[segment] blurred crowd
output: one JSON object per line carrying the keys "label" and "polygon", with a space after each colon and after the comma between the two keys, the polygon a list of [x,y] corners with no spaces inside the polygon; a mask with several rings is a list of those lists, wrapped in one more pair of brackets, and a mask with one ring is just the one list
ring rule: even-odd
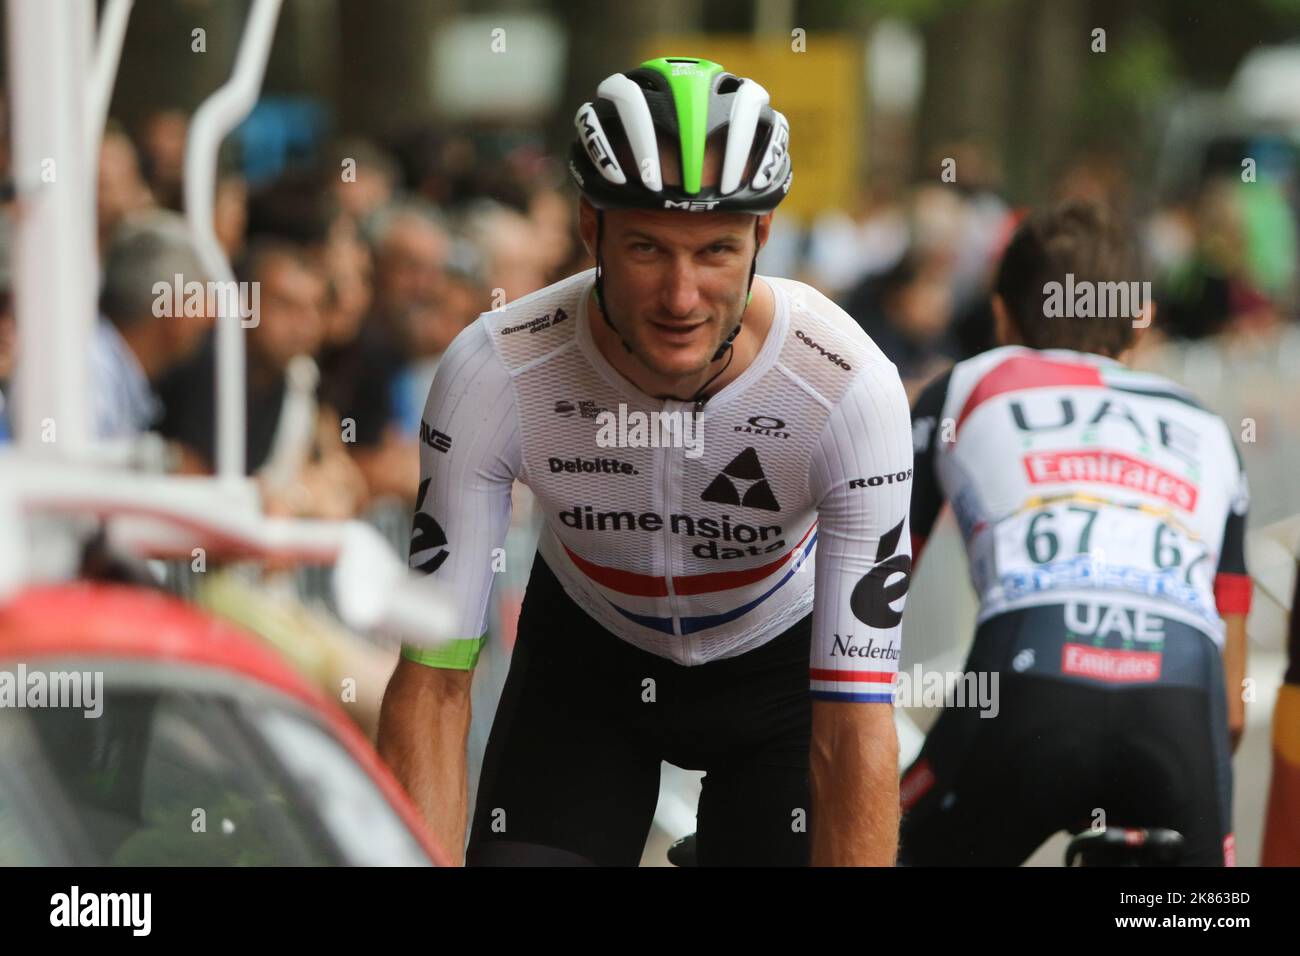
{"label": "blurred crowd", "polygon": [[[527,142],[427,133],[388,145],[365,140],[323,141],[270,176],[251,181],[238,159],[223,163],[215,190],[215,230],[241,281],[259,285],[259,322],[246,332],[246,468],[258,480],[270,513],[333,518],[360,515],[381,498],[412,499],[417,488],[420,412],[440,356],[457,333],[480,314],[592,265],[576,234],[576,198],[559,161]],[[805,226],[779,214],[759,271],[801,278],[837,300],[896,363],[911,394],[953,362],[995,345],[988,293],[998,257],[1023,212],[1004,201],[995,160],[973,143],[955,143],[940,153],[958,156],[959,179],[912,182],[883,177],[866,184],[852,208],[827,211]],[[146,431],[160,432],[174,449],[172,467],[187,473],[212,473],[215,462],[214,333],[211,317],[158,315],[156,282],[205,280],[180,214],[187,116],[165,110],[130,131],[110,123],[100,151],[97,200],[100,291],[91,360],[95,432],[104,441],[127,441]],[[1138,203],[1126,173],[1106,157],[1084,155],[1056,181],[1051,199],[1098,199],[1127,214],[1142,237],[1157,302],[1158,329],[1148,339],[1257,334],[1293,319],[1296,303],[1296,203],[1286,176],[1248,184],[1233,172],[1208,171],[1193,188],[1155,208]],[[18,356],[10,302],[10,216],[0,226],[0,394],[7,395]],[[8,434],[0,407],[0,441]]]}
{"label": "blurred crowd", "polygon": [[[856,209],[824,213],[792,247],[799,251],[782,264],[838,301],[898,366],[910,396],[952,363],[996,346],[989,293],[1002,250],[1027,210],[1007,204],[992,161],[973,143],[953,143],[937,154],[957,157],[962,176],[952,185],[935,179],[907,186],[885,180],[869,185]],[[1295,319],[1297,304],[1297,223],[1300,219],[1300,196],[1293,168],[1272,170],[1266,179],[1243,181],[1239,169],[1221,169],[1209,160],[1200,178],[1156,205],[1140,201],[1131,178],[1112,157],[1084,154],[1058,177],[1046,202],[1081,200],[1102,203],[1132,225],[1141,247],[1142,273],[1132,279],[1152,282],[1157,319],[1134,359],[1139,362],[1166,342],[1208,338],[1265,337]]]}
{"label": "blurred crowd", "polygon": [[[311,162],[291,164],[271,180],[251,184],[236,163],[224,164],[215,189],[215,231],[241,283],[257,284],[257,323],[246,330],[246,470],[258,479],[268,510],[275,514],[335,518],[355,516],[383,497],[413,498],[418,480],[419,416],[439,358],[454,336],[480,313],[586,267],[577,238],[575,209],[552,162],[522,150],[485,163],[466,139],[434,143],[425,138],[414,148],[390,152],[362,139],[321,144]],[[157,283],[207,281],[180,214],[187,117],[163,111],[132,132],[110,123],[100,153],[97,200],[100,283],[91,372],[95,435],[104,442],[127,442],[149,430],[168,438],[176,471],[211,474],[216,464],[215,339],[213,315],[174,315],[170,297],[160,310]],[[4,317],[0,319],[0,392],[7,394],[18,356],[10,298],[9,241],[3,238]]]}

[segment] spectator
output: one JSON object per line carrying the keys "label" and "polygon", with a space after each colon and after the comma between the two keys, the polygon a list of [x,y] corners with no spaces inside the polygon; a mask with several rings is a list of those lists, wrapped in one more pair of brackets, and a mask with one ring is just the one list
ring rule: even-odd
{"label": "spectator", "polygon": [[450,246],[448,235],[437,222],[431,208],[416,203],[400,203],[381,212],[374,220],[372,240],[375,251],[375,317],[384,333],[394,333],[401,316],[413,307],[435,304],[442,290],[443,270]]}
{"label": "spectator", "polygon": [[358,225],[365,225],[376,212],[384,208],[392,201],[395,190],[399,184],[399,168],[391,157],[368,140],[354,138],[341,141],[331,151],[334,161],[327,170],[339,208]]}
{"label": "spectator", "polygon": [[833,298],[846,292],[864,279],[884,272],[897,263],[908,249],[910,239],[907,217],[898,193],[886,180],[865,188],[853,215],[837,210],[827,210],[818,216],[810,229],[807,268],[807,280]]}
{"label": "spectator", "polygon": [[[319,411],[316,392],[319,375],[313,358],[324,338],[325,279],[299,248],[276,240],[254,245],[240,271],[241,281],[258,284],[260,304],[259,323],[248,331],[246,390],[246,471],[258,476],[270,513],[339,518],[354,515],[364,493],[363,481],[344,453],[337,420]],[[182,472],[212,473],[215,459],[214,343],[210,340],[192,360],[175,370],[161,388],[166,411],[161,431],[182,446]]]}
{"label": "spectator", "polygon": [[[100,301],[100,318],[91,352],[96,435],[101,439],[129,438],[153,427],[160,413],[154,387],[166,374],[194,354],[210,324],[205,318],[175,314],[172,290],[178,274],[183,282],[205,282],[204,273],[191,244],[185,222],[177,214],[156,209],[128,219],[117,227],[106,255]],[[155,288],[163,282],[166,292]]]}
{"label": "spectator", "polygon": [[915,256],[907,256],[881,277],[864,279],[848,296],[843,307],[864,329],[890,360],[896,364],[910,397],[923,385],[940,372],[958,356],[958,349],[949,331],[952,308],[952,295],[945,278],[933,264],[925,264]]}
{"label": "spectator", "polygon": [[152,196],[142,176],[135,147],[127,135],[114,124],[110,124],[103,137],[99,158],[97,196],[98,247],[101,254],[107,249],[116,228],[126,217],[154,205]]}
{"label": "spectator", "polygon": [[188,130],[188,118],[183,111],[175,109],[154,111],[142,123],[138,140],[141,150],[143,171],[155,201],[160,206],[177,211],[183,208],[182,182]]}
{"label": "spectator", "polygon": [[551,250],[546,248],[532,219],[492,200],[480,200],[472,207],[465,224],[466,234],[478,248],[484,261],[485,282],[494,297],[494,306],[514,301],[545,286],[548,270],[552,265]]}
{"label": "spectator", "polygon": [[236,261],[244,254],[245,236],[249,221],[247,184],[242,176],[235,172],[226,172],[219,177],[216,188],[213,225],[218,241],[229,260]]}

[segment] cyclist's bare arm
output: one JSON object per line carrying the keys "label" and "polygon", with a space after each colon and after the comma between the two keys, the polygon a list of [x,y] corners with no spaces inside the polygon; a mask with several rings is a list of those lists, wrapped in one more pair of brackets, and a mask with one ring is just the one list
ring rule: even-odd
{"label": "cyclist's bare arm", "polygon": [[1225,626],[1223,654],[1223,664],[1231,751],[1236,752],[1245,728],[1246,706],[1243,683],[1246,676],[1247,654],[1246,619],[1250,609],[1253,587],[1245,562],[1245,540],[1249,493],[1244,467],[1238,454],[1237,459],[1239,471],[1238,486],[1225,527],[1214,584],[1215,603]]}
{"label": "cyclist's bare arm", "polygon": [[908,523],[913,467],[912,433],[905,392],[892,366],[865,369],[829,417],[809,478],[818,502],[818,532],[812,650],[810,664],[813,711],[810,759],[812,860],[814,865],[894,865],[899,829],[898,744],[894,723],[892,681],[898,666],[904,605],[911,565]]}
{"label": "cyclist's bare arm", "polygon": [[1232,751],[1236,752],[1245,729],[1246,709],[1243,684],[1246,676],[1247,655],[1246,614],[1225,614],[1223,618],[1225,626],[1225,640],[1223,660],[1224,666],[1225,688],[1227,696],[1229,734]]}
{"label": "cyclist's bare arm", "polygon": [[461,862],[467,821],[467,744],[471,715],[470,689],[473,671],[430,667],[402,657],[389,681],[381,707],[378,751],[425,818],[436,839],[452,861]]}
{"label": "cyclist's bare arm", "polygon": [[436,647],[406,647],[386,691],[381,710],[380,752],[423,813],[451,859],[462,859],[467,821],[467,739],[471,716],[470,691],[473,671],[485,641],[495,553],[505,541],[511,514],[511,489],[520,470],[517,419],[510,379],[494,353],[481,323],[475,323],[458,335],[440,361],[423,414],[420,438],[420,475],[411,540],[410,565],[444,587],[453,612],[452,639]]}
{"label": "cyclist's bare arm", "polygon": [[898,781],[898,746],[892,705],[815,700],[813,704],[813,724],[810,770],[813,805],[811,809],[812,864],[816,866],[894,866],[897,850],[900,813]]}

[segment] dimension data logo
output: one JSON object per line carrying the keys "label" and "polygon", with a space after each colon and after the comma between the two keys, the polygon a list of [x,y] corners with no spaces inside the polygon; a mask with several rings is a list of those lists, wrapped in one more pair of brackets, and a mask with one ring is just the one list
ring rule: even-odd
{"label": "dimension data logo", "polygon": [[767,511],[780,512],[780,506],[767,480],[754,447],[749,447],[735,457],[709,485],[701,495],[702,500],[712,503],[743,506]]}

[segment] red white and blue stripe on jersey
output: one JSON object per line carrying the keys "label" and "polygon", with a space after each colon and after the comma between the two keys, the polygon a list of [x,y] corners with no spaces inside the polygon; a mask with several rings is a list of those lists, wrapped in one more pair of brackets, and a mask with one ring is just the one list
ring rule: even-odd
{"label": "red white and blue stripe on jersey", "polygon": [[811,695],[814,699],[863,703],[893,703],[894,697],[893,683],[897,672],[890,670],[832,669],[812,668],[810,672],[811,684]]}
{"label": "red white and blue stripe on jersey", "polygon": [[[670,580],[662,576],[642,574],[600,565],[583,558],[566,545],[565,552],[576,567],[593,583],[598,586],[609,605],[627,620],[666,634],[685,635],[726,624],[759,609],[761,605],[791,580],[813,551],[817,537],[815,520],[797,544],[780,558],[753,568],[673,576]],[[663,616],[657,613],[671,595],[713,609],[730,597],[742,600],[728,610],[696,615],[687,614]],[[759,592],[750,598],[745,589]]]}

